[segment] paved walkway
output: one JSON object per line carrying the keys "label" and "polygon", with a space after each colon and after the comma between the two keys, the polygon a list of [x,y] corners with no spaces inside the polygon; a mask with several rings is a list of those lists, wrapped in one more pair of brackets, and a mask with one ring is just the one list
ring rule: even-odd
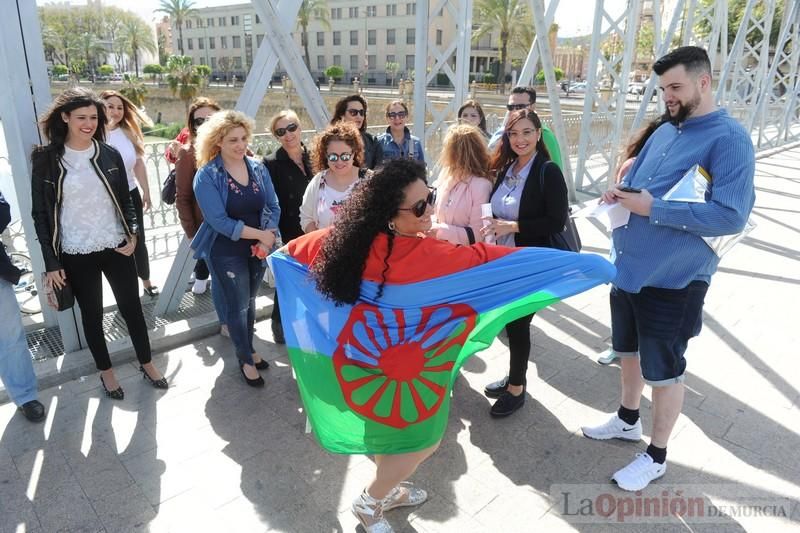
{"label": "paved walkway", "polygon": [[[500,339],[489,350],[469,361],[457,383],[449,427],[441,448],[413,478],[431,493],[430,501],[417,509],[390,512],[389,519],[399,532],[649,531],[783,531],[800,529],[800,374],[797,361],[800,332],[794,305],[800,298],[800,147],[771,156],[758,162],[756,230],[726,257],[708,295],[703,333],[690,344],[686,405],[669,447],[669,469],[665,477],[635,499],[608,484],[609,476],[646,445],[589,441],[580,435],[579,425],[599,420],[617,405],[618,368],[597,366],[593,358],[607,346],[610,331],[606,287],[601,287],[538,314],[533,324],[534,347],[526,408],[504,421],[490,420],[482,386],[505,372],[508,351]],[[9,404],[0,406],[0,532],[43,531],[223,531],[352,532],[356,526],[348,505],[373,472],[369,458],[327,455],[304,430],[305,420],[284,349],[271,343],[268,322],[260,322],[257,349],[272,362],[263,391],[248,389],[242,382],[227,339],[215,335],[156,357],[173,385],[167,392],[156,391],[143,382],[131,362],[117,366],[127,399],[117,403],[102,397],[97,373],[41,391],[50,414],[45,424],[31,425]],[[605,235],[585,221],[579,223],[588,252],[607,253]],[[658,502],[685,517],[641,517]],[[695,504],[698,496],[703,511],[682,512],[681,504]],[[652,419],[647,399],[641,405],[646,429]]]}

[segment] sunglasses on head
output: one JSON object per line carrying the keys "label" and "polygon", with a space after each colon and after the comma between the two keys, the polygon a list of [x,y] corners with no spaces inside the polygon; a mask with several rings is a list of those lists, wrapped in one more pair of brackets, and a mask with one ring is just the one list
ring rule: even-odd
{"label": "sunglasses on head", "polygon": [[398,118],[406,118],[408,114],[404,111],[399,111],[401,112],[390,112],[386,114],[387,117],[391,119]]}
{"label": "sunglasses on head", "polygon": [[506,107],[508,111],[513,111],[525,109],[531,104],[507,104]]}
{"label": "sunglasses on head", "polygon": [[420,200],[415,203],[409,208],[398,208],[399,210],[406,211],[410,211],[415,217],[420,218],[424,215],[429,205],[432,206],[435,204],[436,198],[436,190],[429,188],[429,193],[425,200]]}
{"label": "sunglasses on head", "polygon": [[192,122],[195,128],[197,128],[201,126],[207,121],[208,121],[210,117],[195,117]]}
{"label": "sunglasses on head", "polygon": [[358,116],[365,116],[366,114],[366,110],[364,109],[347,109],[347,113],[351,116],[353,117]]}
{"label": "sunglasses on head", "polygon": [[353,156],[352,153],[340,153],[342,154],[331,153],[327,155],[327,160],[332,163],[340,160],[344,162],[350,161]]}
{"label": "sunglasses on head", "polygon": [[288,132],[294,133],[299,128],[298,124],[294,123],[290,123],[284,128],[277,128],[275,131],[275,135],[280,138],[284,136]]}

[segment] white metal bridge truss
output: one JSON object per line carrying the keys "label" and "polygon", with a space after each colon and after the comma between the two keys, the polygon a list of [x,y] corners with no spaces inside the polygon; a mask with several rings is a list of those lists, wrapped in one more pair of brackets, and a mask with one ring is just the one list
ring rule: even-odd
{"label": "white metal bridge truss", "polygon": [[[573,201],[577,191],[597,195],[605,189],[615,168],[620,145],[647,119],[663,111],[663,103],[649,104],[658,81],[654,75],[649,79],[640,103],[630,103],[626,97],[628,76],[635,64],[639,15],[643,9],[651,9],[654,31],[654,57],[665,54],[675,43],[700,45],[708,49],[714,71],[717,101],[751,130],[757,149],[774,148],[800,140],[800,8],[795,0],[784,0],[784,15],[776,17],[775,0],[748,0],[745,15],[729,52],[727,38],[728,1],[677,0],[673,12],[665,12],[663,0],[631,0],[622,14],[611,14],[604,0],[595,0],[587,85],[576,152],[570,154],[548,38],[535,38],[520,75],[520,83],[530,83],[539,67],[544,69],[548,100],[551,124],[565,155],[564,163]],[[0,88],[0,107],[23,223],[35,269],[41,270],[43,264],[30,217],[29,148],[41,142],[35,118],[48,105],[49,89],[38,18],[33,2],[16,2],[9,15],[0,19],[0,71],[14,73]],[[426,141],[455,117],[455,110],[468,97],[468,72],[474,0],[417,0],[415,78],[413,96],[414,133]],[[316,128],[323,128],[329,119],[328,110],[292,36],[300,0],[251,0],[267,29],[236,107],[254,117],[278,62],[285,68]],[[164,288],[157,312],[168,312],[178,304],[191,263],[187,242],[182,244]],[[44,313],[47,325],[59,324],[68,352],[82,345],[74,313]],[[537,36],[547,36],[559,1],[528,0]],[[456,28],[453,39],[438,46],[429,37],[429,19],[441,10]],[[454,95],[446,105],[433,105],[427,94],[427,85],[443,72],[454,86]],[[778,44],[772,50],[767,39],[774,27],[779,28]]]}

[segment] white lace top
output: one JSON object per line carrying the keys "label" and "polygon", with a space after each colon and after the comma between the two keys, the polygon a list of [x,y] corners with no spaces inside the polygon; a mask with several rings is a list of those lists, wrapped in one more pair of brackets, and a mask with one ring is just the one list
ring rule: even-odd
{"label": "white lace top", "polygon": [[128,181],[129,189],[131,191],[137,188],[137,182],[133,170],[138,157],[133,143],[127,136],[121,126],[107,132],[107,140],[106,142],[118,150],[122,156]]}
{"label": "white lace top", "polygon": [[63,161],[66,172],[62,187],[62,205],[60,214],[61,238],[62,252],[70,254],[86,254],[110,248],[115,248],[125,239],[122,223],[117,214],[114,204],[101,180],[91,164],[90,159],[94,152],[94,146],[80,152],[65,146]]}

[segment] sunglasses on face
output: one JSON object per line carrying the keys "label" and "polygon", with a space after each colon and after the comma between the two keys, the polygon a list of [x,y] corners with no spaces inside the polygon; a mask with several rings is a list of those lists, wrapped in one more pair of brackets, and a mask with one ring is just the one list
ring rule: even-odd
{"label": "sunglasses on face", "polygon": [[332,163],[336,162],[340,160],[344,162],[350,161],[352,157],[352,153],[345,152],[340,154],[332,153],[328,154],[327,157],[328,162]]}
{"label": "sunglasses on face", "polygon": [[429,205],[432,206],[435,204],[436,198],[436,189],[429,189],[429,194],[425,200],[420,200],[415,203],[409,208],[398,208],[399,210],[406,211],[410,211],[415,217],[420,218],[424,215]]}
{"label": "sunglasses on face", "polygon": [[406,118],[408,114],[404,111],[399,111],[401,112],[390,112],[386,114],[387,117],[391,119],[399,118],[402,119]]}
{"label": "sunglasses on face", "polygon": [[525,109],[531,104],[507,104],[506,107],[508,111],[513,111]]}
{"label": "sunglasses on face", "polygon": [[294,123],[290,123],[284,128],[277,128],[275,131],[275,135],[280,138],[284,136],[288,132],[294,133],[299,128],[298,124]]}
{"label": "sunglasses on face", "polygon": [[366,110],[364,109],[347,109],[347,112],[350,116],[355,117],[360,115],[361,116],[365,116],[366,114]]}
{"label": "sunglasses on face", "polygon": [[207,121],[208,121],[210,117],[195,117],[192,122],[195,128],[197,128],[201,126]]}

